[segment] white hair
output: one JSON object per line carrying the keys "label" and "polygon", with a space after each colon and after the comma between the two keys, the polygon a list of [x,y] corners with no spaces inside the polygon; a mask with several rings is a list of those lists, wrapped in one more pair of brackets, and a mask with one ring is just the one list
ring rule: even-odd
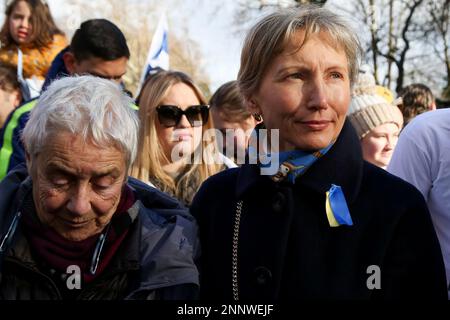
{"label": "white hair", "polygon": [[33,110],[22,134],[22,138],[26,149],[31,157],[35,157],[47,143],[49,137],[61,131],[69,132],[82,137],[87,142],[100,146],[116,146],[126,153],[125,158],[129,167],[136,157],[139,122],[136,112],[132,109],[133,101],[123,91],[118,84],[111,81],[91,76],[79,76],[75,77],[67,77],[54,81],[42,95]]}

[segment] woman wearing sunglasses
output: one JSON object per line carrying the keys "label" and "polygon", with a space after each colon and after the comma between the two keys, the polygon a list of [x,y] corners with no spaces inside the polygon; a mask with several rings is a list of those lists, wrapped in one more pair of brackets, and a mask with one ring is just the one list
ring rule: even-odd
{"label": "woman wearing sunglasses", "polygon": [[181,72],[167,71],[161,71],[148,79],[144,85],[138,100],[140,105],[139,114],[141,124],[139,136],[138,156],[132,169],[131,175],[141,180],[151,184],[177,198],[185,204],[189,206],[201,183],[210,176],[222,170],[222,166],[214,161],[217,151],[213,131],[209,130],[207,135],[203,134],[213,127],[209,118],[209,108],[201,92],[189,76]]}

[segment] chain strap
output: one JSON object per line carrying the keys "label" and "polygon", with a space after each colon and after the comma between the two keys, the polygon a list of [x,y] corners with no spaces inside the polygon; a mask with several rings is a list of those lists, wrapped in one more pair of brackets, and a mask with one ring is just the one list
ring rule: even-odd
{"label": "chain strap", "polygon": [[232,281],[233,297],[235,301],[239,300],[238,274],[238,245],[239,237],[240,221],[242,212],[243,200],[237,202],[235,218],[234,224],[233,237],[232,260]]}

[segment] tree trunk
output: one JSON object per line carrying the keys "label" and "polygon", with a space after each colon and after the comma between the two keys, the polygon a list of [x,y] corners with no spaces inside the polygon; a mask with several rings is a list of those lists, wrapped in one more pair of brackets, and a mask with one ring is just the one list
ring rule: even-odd
{"label": "tree trunk", "polygon": [[379,50],[378,51],[377,28],[377,24],[375,14],[375,7],[374,0],[369,0],[370,23],[371,37],[371,42],[373,61],[374,76],[376,83],[379,83],[377,75],[378,73],[378,63],[377,58]]}
{"label": "tree trunk", "polygon": [[404,67],[406,59],[406,55],[410,47],[410,40],[408,37],[408,31],[411,25],[413,16],[415,11],[418,7],[424,0],[417,0],[409,7],[410,11],[409,12],[402,31],[402,38],[405,44],[405,45],[401,51],[399,59],[396,63],[398,70],[398,76],[396,86],[396,91],[397,93],[402,89],[404,80]]}
{"label": "tree trunk", "polygon": [[[393,39],[394,41],[393,28],[394,24],[393,13],[393,4],[394,0],[390,0],[389,3],[389,27],[388,40],[388,44],[389,56],[392,56],[394,52],[394,44]],[[391,82],[391,75],[392,59],[388,58],[387,60],[388,64],[387,77],[387,87],[390,88]]]}

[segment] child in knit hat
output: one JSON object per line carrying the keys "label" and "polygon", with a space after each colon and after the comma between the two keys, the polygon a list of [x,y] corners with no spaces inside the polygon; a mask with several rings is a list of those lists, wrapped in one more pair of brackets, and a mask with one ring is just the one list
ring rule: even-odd
{"label": "child in knit hat", "polygon": [[355,86],[352,95],[352,99],[347,116],[356,130],[360,140],[364,159],[369,162],[384,169],[387,167],[391,158],[401,130],[403,126],[403,119],[402,114],[398,107],[391,104],[393,99],[387,99],[386,88],[380,91],[380,86],[376,85],[373,75],[366,71],[360,74],[358,82]]}

